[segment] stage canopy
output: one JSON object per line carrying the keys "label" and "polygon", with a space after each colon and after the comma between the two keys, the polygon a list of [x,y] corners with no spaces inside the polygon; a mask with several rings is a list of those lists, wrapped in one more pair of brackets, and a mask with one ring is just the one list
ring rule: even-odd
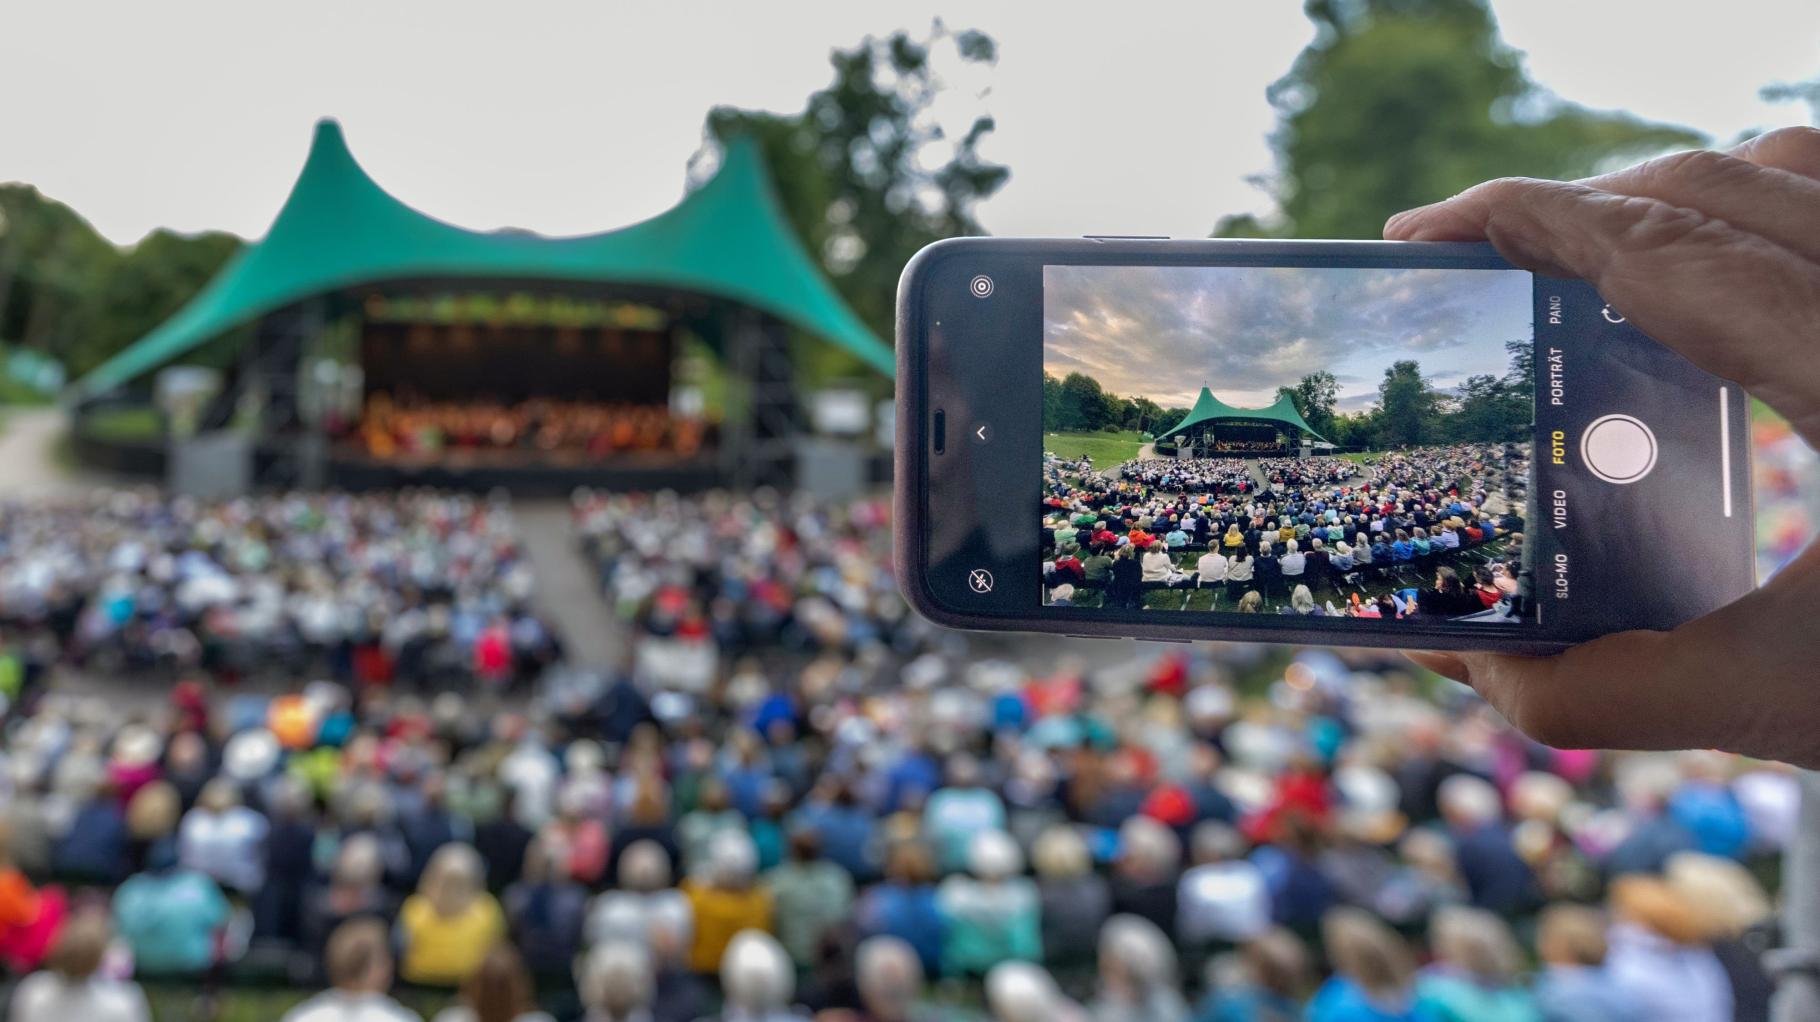
{"label": "stage canopy", "polygon": [[1203,387],[1189,413],[1172,428],[1158,435],[1156,440],[1162,440],[1188,432],[1196,427],[1217,422],[1239,422],[1268,423],[1290,428],[1323,441],[1326,439],[1311,428],[1303,419],[1288,396],[1281,396],[1267,408],[1247,409],[1231,406],[1217,399],[1207,387]]}
{"label": "stage canopy", "polygon": [[835,344],[885,375],[894,372],[893,351],[861,322],[823,276],[783,215],[755,145],[743,140],[729,145],[718,173],[671,209],[647,221],[595,235],[553,238],[518,231],[476,232],[439,221],[400,202],[374,182],[354,159],[335,120],[319,121],[305,166],[266,237],[241,252],[192,300],[157,328],[75,383],[76,398],[92,398],[175,359],[229,330],[311,296],[371,283],[442,278],[578,281],[675,288],[750,306]]}

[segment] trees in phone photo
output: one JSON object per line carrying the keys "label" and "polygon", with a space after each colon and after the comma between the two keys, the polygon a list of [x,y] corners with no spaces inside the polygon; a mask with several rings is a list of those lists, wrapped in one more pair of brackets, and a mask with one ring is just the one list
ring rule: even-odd
{"label": "trees in phone photo", "polygon": [[1337,401],[1337,380],[1332,372],[1320,370],[1303,376],[1294,386],[1283,386],[1278,388],[1277,397],[1289,397],[1302,417],[1317,433],[1328,436],[1334,423]]}

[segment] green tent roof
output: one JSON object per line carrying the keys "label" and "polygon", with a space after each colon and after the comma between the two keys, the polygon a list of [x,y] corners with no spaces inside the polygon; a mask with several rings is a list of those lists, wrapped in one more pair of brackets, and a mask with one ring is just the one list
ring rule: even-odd
{"label": "green tent roof", "polygon": [[519,232],[475,232],[437,220],[400,202],[374,182],[355,161],[335,120],[319,121],[305,167],[265,238],[244,250],[170,319],[75,383],[77,397],[92,397],[154,369],[239,325],[309,296],[362,284],[429,277],[590,281],[678,288],[747,304],[836,344],[888,376],[895,369],[893,351],[863,324],[828,283],[785,219],[755,146],[745,139],[730,144],[717,174],[671,209],[647,221],[595,235],[554,238]]}
{"label": "green tent roof", "polygon": [[1310,427],[1301,416],[1288,396],[1282,395],[1268,407],[1256,409],[1245,409],[1226,404],[1213,395],[1204,385],[1187,415],[1173,427],[1156,437],[1161,440],[1180,434],[1195,426],[1210,422],[1230,420],[1272,422],[1304,432],[1322,441],[1326,439]]}

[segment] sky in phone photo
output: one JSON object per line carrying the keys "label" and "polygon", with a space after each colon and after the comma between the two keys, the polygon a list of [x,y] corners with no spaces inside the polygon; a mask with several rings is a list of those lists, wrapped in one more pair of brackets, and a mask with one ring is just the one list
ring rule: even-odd
{"label": "sky in phone photo", "polygon": [[1058,378],[1074,371],[1088,374],[1114,395],[1147,397],[1165,407],[1189,407],[1203,385],[1226,402],[1248,407],[1269,404],[1279,386],[1292,385],[1306,374],[1325,369],[1336,376],[1341,409],[1357,410],[1374,405],[1385,369],[1398,359],[1415,359],[1436,388],[1455,389],[1471,374],[1504,375],[1510,362],[1504,343],[1533,339],[1532,277],[1517,270],[1246,267],[1046,266],[1044,294],[1045,372]]}

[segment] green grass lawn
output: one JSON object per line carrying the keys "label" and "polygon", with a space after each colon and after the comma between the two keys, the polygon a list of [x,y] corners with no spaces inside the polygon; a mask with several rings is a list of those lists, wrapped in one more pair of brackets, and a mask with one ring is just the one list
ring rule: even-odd
{"label": "green grass lawn", "polygon": [[1070,432],[1044,434],[1044,450],[1067,460],[1086,456],[1091,457],[1097,471],[1104,471],[1136,457],[1144,441],[1138,431],[1122,431],[1117,433],[1101,432],[1076,433]]}
{"label": "green grass lawn", "polygon": [[101,409],[92,413],[80,424],[80,428],[101,439],[117,441],[147,441],[159,439],[163,434],[162,418],[158,410],[150,407],[133,406]]}
{"label": "green grass lawn", "polygon": [[0,405],[10,406],[41,407],[52,403],[54,396],[40,391],[0,374]]}

